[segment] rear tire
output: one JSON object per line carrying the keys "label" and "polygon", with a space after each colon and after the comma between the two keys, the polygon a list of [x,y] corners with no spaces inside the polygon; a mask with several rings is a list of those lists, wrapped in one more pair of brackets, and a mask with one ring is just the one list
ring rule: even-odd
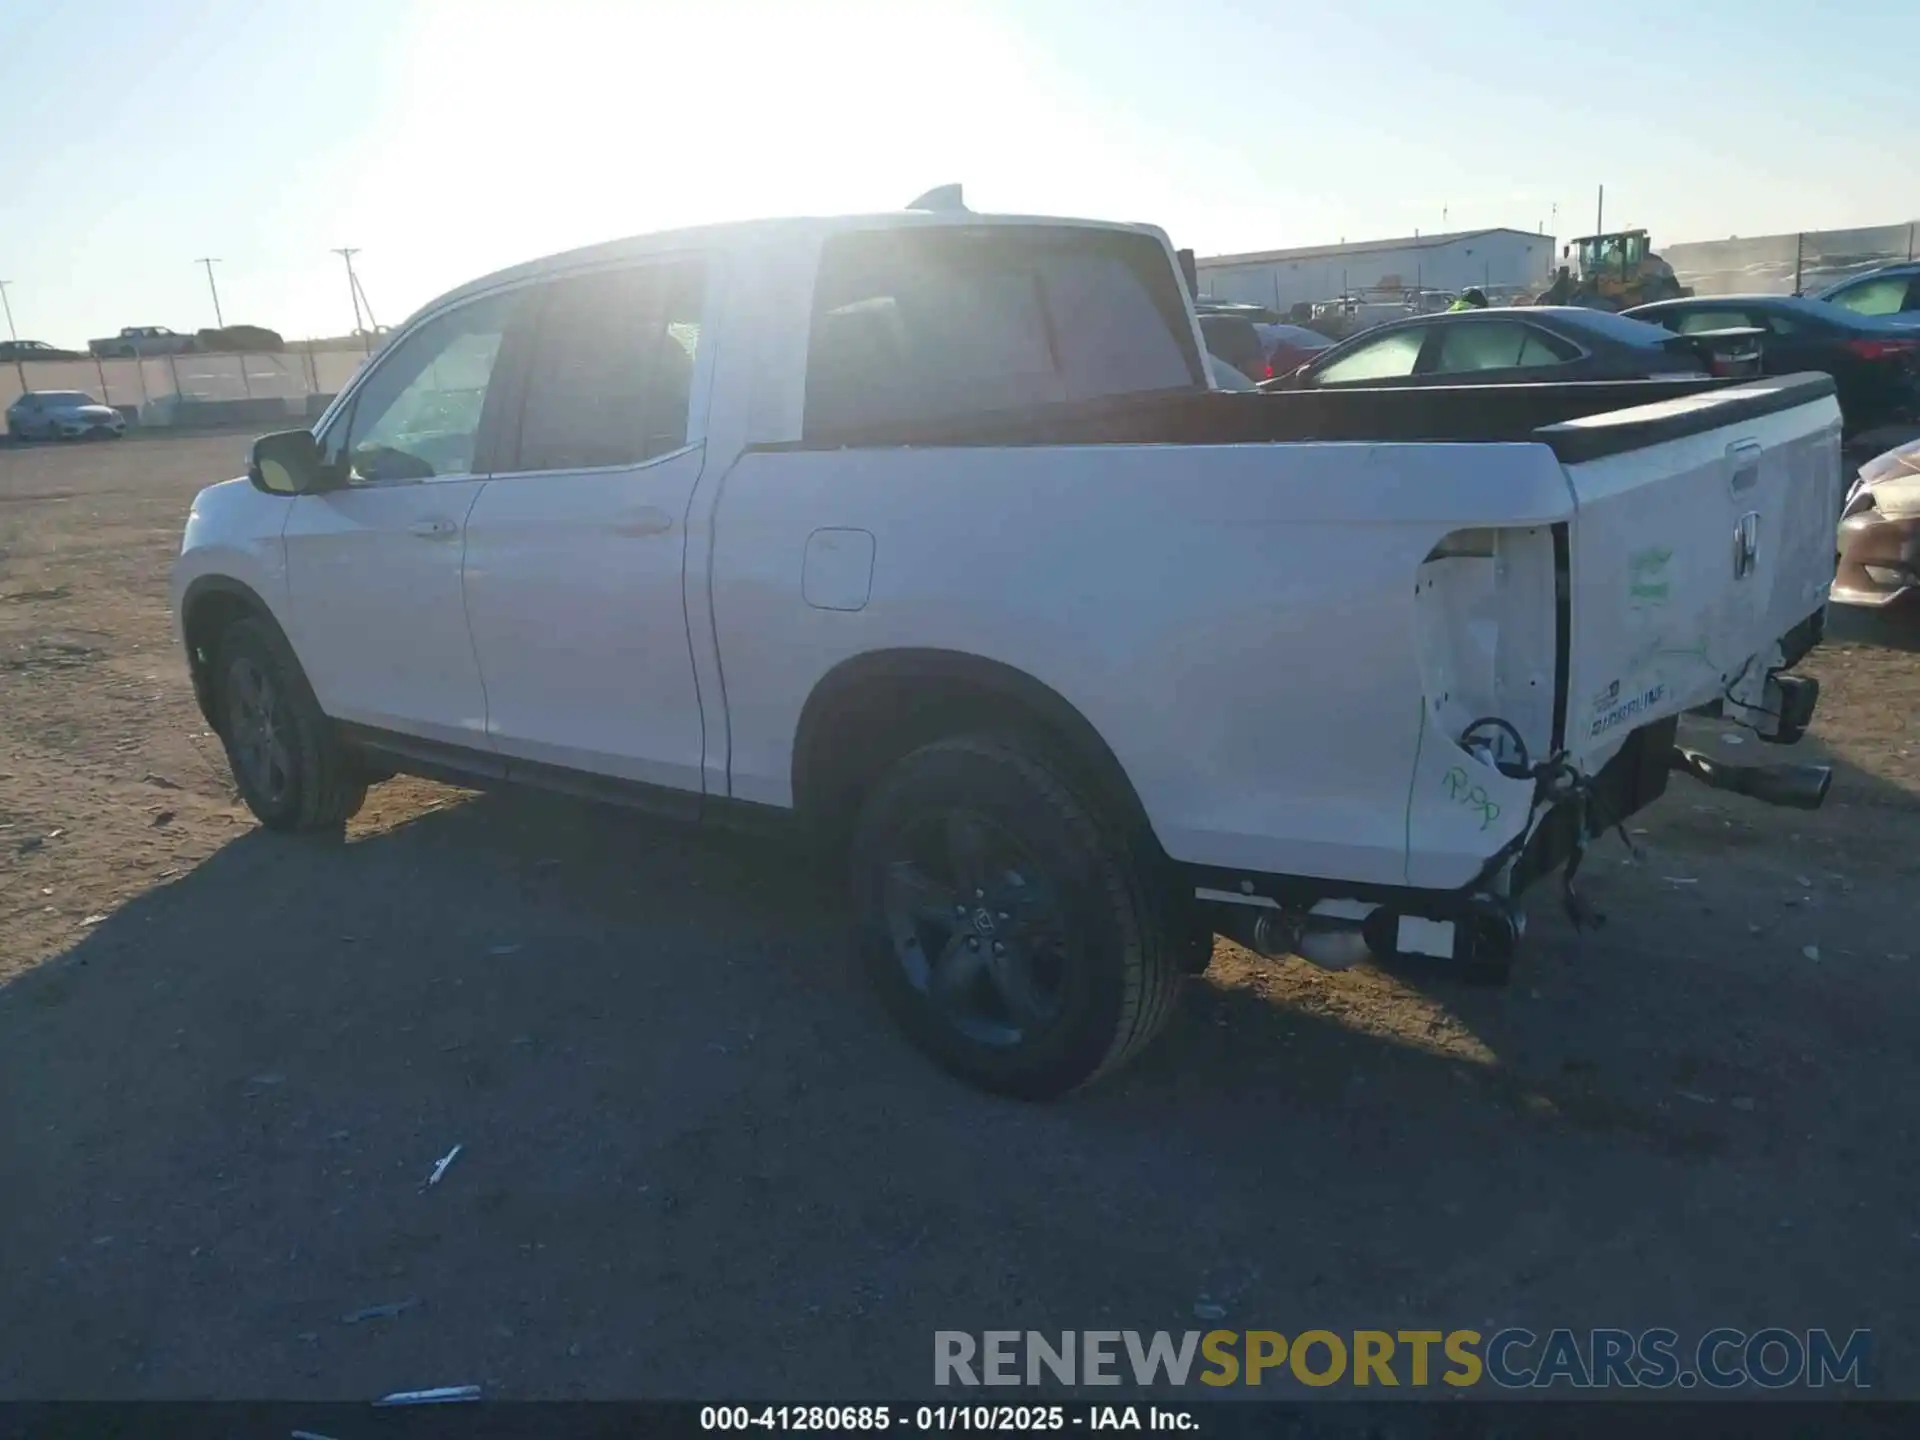
{"label": "rear tire", "polygon": [[1192,938],[1164,900],[1171,886],[1123,837],[1126,830],[1077,796],[1041,748],[1020,737],[977,735],[938,741],[908,755],[887,771],[863,805],[850,846],[851,894],[861,960],[884,1003],[915,1044],[944,1069],[984,1090],[1034,1100],[1055,1098],[1123,1066],[1155,1036],[1169,1017],[1191,959]]}
{"label": "rear tire", "polygon": [[366,794],[366,781],[338,742],[289,646],[276,630],[258,619],[241,619],[228,626],[221,636],[215,663],[220,731],[235,780],[248,807],[267,828],[286,831],[335,830],[360,809]]}

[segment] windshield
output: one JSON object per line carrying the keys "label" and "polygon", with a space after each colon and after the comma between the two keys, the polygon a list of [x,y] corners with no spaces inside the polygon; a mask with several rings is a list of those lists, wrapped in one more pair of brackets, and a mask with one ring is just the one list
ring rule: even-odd
{"label": "windshield", "polygon": [[74,391],[47,391],[38,393],[43,404],[70,406],[98,404],[93,397],[84,392]]}

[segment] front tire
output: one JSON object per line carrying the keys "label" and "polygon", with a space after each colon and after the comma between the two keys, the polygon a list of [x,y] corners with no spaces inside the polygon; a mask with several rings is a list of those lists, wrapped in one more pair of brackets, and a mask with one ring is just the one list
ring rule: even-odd
{"label": "front tire", "polygon": [[1165,884],[1116,825],[1079,798],[1041,749],[1020,737],[972,736],[938,741],[908,755],[884,775],[862,808],[850,849],[852,902],[862,962],[888,1009],[919,1048],[945,1070],[987,1091],[1035,1100],[1058,1097],[1122,1066],[1156,1035],[1170,1015],[1186,969],[1181,933],[1160,901]]}
{"label": "front tire", "polygon": [[276,630],[258,619],[242,619],[231,624],[222,635],[216,660],[221,732],[234,778],[249,809],[268,828],[286,831],[335,830],[361,808],[367,786],[337,740],[290,648]]}

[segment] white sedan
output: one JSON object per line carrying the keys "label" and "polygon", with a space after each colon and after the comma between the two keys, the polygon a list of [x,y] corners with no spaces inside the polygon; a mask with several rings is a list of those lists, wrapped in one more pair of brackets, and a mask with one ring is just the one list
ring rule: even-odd
{"label": "white sedan", "polygon": [[123,438],[127,424],[122,413],[81,391],[30,391],[23,394],[6,410],[7,434],[14,439],[66,439],[99,436]]}

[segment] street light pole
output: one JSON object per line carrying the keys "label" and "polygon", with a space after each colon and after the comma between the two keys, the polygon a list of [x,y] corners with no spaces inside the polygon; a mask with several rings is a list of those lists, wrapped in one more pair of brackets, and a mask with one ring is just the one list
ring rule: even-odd
{"label": "street light pole", "polygon": [[193,262],[205,266],[216,317],[216,325],[224,330],[224,322],[213,272],[214,264],[221,263],[217,257],[203,257]]}
{"label": "street light pole", "polygon": [[335,247],[333,252],[342,256],[346,270],[355,320],[355,328],[362,334],[364,352],[371,355],[371,337],[363,323],[360,299],[360,288],[353,270],[352,257],[359,252],[357,247]]}

